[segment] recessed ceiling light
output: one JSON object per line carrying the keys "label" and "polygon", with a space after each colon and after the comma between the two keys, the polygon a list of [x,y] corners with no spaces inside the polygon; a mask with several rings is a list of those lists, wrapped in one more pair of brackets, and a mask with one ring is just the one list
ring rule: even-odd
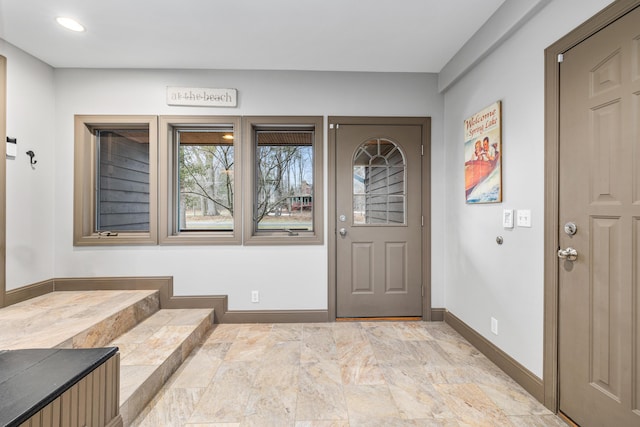
{"label": "recessed ceiling light", "polygon": [[234,138],[235,137],[231,134],[226,134],[222,136],[223,139],[228,140],[233,140]]}
{"label": "recessed ceiling light", "polygon": [[85,31],[85,27],[73,19],[72,18],[64,17],[57,17],[56,20],[60,25],[72,31],[78,32],[82,32]]}

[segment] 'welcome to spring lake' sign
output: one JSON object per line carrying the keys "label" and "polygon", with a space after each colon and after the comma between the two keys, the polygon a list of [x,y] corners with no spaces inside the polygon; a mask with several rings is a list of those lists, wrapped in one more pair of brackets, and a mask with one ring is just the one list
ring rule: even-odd
{"label": "'welcome to spring lake' sign", "polygon": [[200,88],[178,87],[167,87],[167,104],[177,106],[194,106],[217,107],[237,107],[237,90],[224,88]]}

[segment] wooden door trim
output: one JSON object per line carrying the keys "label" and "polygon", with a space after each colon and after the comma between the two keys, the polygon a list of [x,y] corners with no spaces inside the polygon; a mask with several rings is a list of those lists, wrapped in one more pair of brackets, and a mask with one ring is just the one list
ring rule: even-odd
{"label": "wooden door trim", "polygon": [[422,301],[422,319],[429,322],[432,318],[431,299],[431,237],[430,166],[431,117],[367,117],[345,116],[328,116],[328,235],[327,239],[328,245],[328,321],[336,321],[336,295],[337,291],[336,234],[337,225],[336,210],[336,195],[337,191],[336,168],[336,154],[337,150],[336,131],[336,124],[353,125],[416,125],[422,127],[422,143],[424,150],[421,169],[422,213],[424,217],[424,225],[422,229],[422,283],[424,290],[424,295]]}
{"label": "wooden door trim", "polygon": [[[6,157],[4,154],[0,163],[0,257],[0,307],[5,307],[6,281]],[[6,80],[6,58],[0,55],[0,134],[1,142],[6,142],[6,91],[7,87]],[[1,145],[4,147],[6,143]]]}
{"label": "wooden door trim", "polygon": [[559,300],[557,251],[559,243],[558,239],[559,219],[559,110],[560,78],[558,56],[580,43],[640,5],[640,0],[618,0],[607,7],[546,49],[545,54],[545,170],[544,243],[544,339],[543,370],[544,405],[554,412],[559,412],[558,342],[558,322]]}

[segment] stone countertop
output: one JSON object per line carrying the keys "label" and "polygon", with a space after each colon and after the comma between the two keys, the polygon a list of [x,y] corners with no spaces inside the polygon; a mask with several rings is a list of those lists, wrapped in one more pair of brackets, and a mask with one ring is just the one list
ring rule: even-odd
{"label": "stone countertop", "polygon": [[118,347],[81,349],[32,349],[5,351],[0,351],[0,426],[18,426],[61,395],[88,374],[117,353]]}

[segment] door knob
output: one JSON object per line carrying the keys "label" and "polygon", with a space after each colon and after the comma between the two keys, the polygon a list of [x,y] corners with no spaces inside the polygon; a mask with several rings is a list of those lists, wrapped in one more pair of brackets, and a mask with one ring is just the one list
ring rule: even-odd
{"label": "door knob", "polygon": [[567,247],[567,248],[563,250],[563,249],[558,250],[558,258],[563,259],[565,259],[569,261],[574,261],[578,258],[578,254],[577,250],[571,247]]}
{"label": "door knob", "polygon": [[347,235],[347,232],[345,228],[340,228],[339,230],[339,234],[343,237]]}

